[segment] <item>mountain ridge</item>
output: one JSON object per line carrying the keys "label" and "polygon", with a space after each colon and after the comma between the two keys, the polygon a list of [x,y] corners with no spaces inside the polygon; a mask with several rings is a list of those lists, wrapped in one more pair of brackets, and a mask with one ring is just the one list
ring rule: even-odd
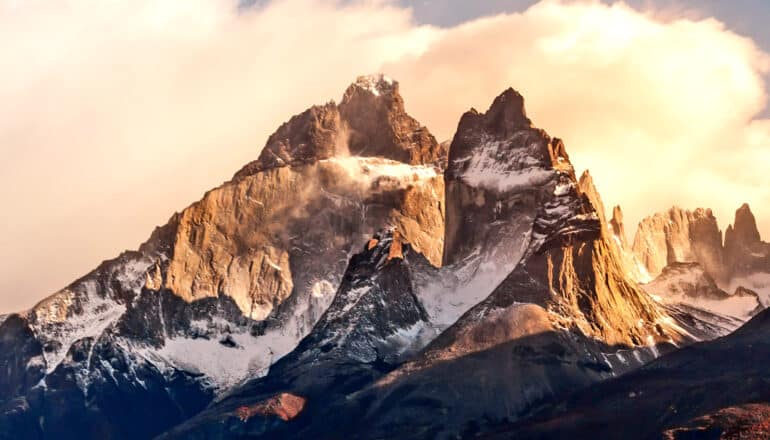
{"label": "mountain ridge", "polygon": [[[8,393],[0,398],[0,426],[9,426],[7,436],[37,438],[146,438],[165,433],[167,437],[231,437],[240,435],[333,437],[340,435],[420,437],[465,435],[518,419],[564,395],[634,370],[660,355],[696,341],[722,335],[736,327],[735,321],[689,305],[659,303],[636,283],[639,267],[632,266],[619,208],[608,222],[601,198],[588,172],[578,179],[563,142],[535,126],[526,114],[523,96],[510,87],[497,96],[484,114],[472,109],[462,115],[451,144],[439,144],[426,128],[406,113],[397,82],[381,75],[359,77],[344,93],[342,102],[313,106],[281,125],[269,138],[258,158],[155,230],[137,251],[124,252],[22,314],[11,314],[0,321],[0,375]],[[730,235],[736,249],[757,246],[745,212]],[[472,397],[456,400],[453,386]],[[335,426],[345,420],[357,420],[346,427]],[[519,377],[526,387],[507,380]],[[490,396],[494,386],[505,392]],[[444,422],[442,410],[453,416]]]}

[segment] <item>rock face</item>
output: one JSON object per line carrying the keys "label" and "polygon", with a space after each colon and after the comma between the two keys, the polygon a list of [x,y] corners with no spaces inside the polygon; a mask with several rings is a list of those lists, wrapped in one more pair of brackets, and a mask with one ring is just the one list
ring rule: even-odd
{"label": "rock face", "polygon": [[[449,163],[445,174],[447,216],[444,264],[454,264],[481,250],[494,249],[503,236],[516,236],[522,244],[529,238],[524,236],[532,227],[534,217],[525,217],[521,213],[531,213],[540,203],[538,190],[553,177],[553,171],[565,158],[559,155],[564,152],[559,141],[551,139],[541,130],[533,128],[525,113],[521,95],[509,88],[496,99],[486,113],[481,114],[473,109],[462,116],[450,147]],[[508,253],[512,262],[518,261],[521,249],[511,249]]]}
{"label": "rock face", "polygon": [[659,213],[645,219],[640,224],[633,245],[634,256],[653,278],[661,275],[667,265],[678,263],[698,263],[709,277],[713,278],[716,283],[728,292],[733,292],[742,287],[756,292],[762,305],[770,303],[770,244],[763,242],[757,229],[755,220],[748,205],[744,204],[736,212],[734,225],[729,225],[725,233],[723,246],[717,223],[710,210],[698,209],[692,212],[674,208],[665,213]]}
{"label": "rock face", "polygon": [[581,176],[579,180],[579,186],[594,207],[601,223],[601,229],[602,237],[608,242],[609,246],[625,274],[631,281],[640,282],[650,281],[647,272],[634,256],[626,241],[622,212],[620,207],[616,206],[613,210],[613,216],[609,221],[606,219],[605,208],[600,195],[588,170],[586,170]]}
{"label": "rock face", "polygon": [[770,243],[762,242],[754,216],[747,204],[743,204],[736,212],[733,225],[728,226],[725,236],[724,250],[729,273],[735,278],[748,276],[761,272],[770,272]]}
{"label": "rock face", "polygon": [[684,210],[678,207],[674,207],[665,213],[658,213],[641,221],[634,239],[633,252],[652,278],[657,277],[666,265],[675,262],[699,262],[712,277],[721,282],[727,275],[725,271],[721,232],[711,210],[699,208],[694,211]]}
{"label": "rock face", "polygon": [[[124,253],[26,312],[6,319],[0,338],[24,341],[24,350],[3,355],[9,393],[0,395],[0,405],[12,402],[20,432],[34,436],[54,436],[66,432],[81,437],[148,438],[200,411],[212,398],[247,378],[265,374],[270,365],[289,352],[308,334],[332,301],[352,252],[378,229],[392,226],[433,264],[441,265],[444,234],[444,191],[441,165],[446,153],[425,128],[405,113],[397,83],[378,76],[361,78],[347,89],[340,105],[315,106],[292,118],[271,136],[258,160],[244,167],[235,177],[173,217],[134,252]],[[120,401],[129,402],[139,412],[118,411]]]}

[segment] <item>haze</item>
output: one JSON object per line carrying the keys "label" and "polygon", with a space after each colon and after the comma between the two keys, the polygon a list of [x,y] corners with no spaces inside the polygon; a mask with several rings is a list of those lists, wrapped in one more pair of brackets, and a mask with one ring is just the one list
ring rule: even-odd
{"label": "haze", "polygon": [[[258,155],[267,137],[279,124],[310,105],[340,98],[345,87],[359,74],[383,71],[400,81],[408,111],[442,140],[449,138],[469,102],[482,111],[501,90],[511,85],[526,97],[528,112],[536,125],[563,139],[576,167],[590,169],[608,206],[622,204],[631,235],[639,218],[674,205],[713,208],[723,230],[743,201],[752,205],[764,237],[770,237],[770,188],[765,179],[770,158],[770,120],[764,115],[770,58],[753,40],[700,11],[651,7],[639,11],[622,3],[540,1],[524,11],[443,21],[444,27],[419,23],[409,7],[387,1],[272,0],[245,7],[234,0],[139,0],[128,2],[73,0],[66,2],[0,0],[0,231],[0,313],[24,309],[125,249],[134,249],[160,224]],[[423,15],[428,7],[422,1],[416,10]]]}

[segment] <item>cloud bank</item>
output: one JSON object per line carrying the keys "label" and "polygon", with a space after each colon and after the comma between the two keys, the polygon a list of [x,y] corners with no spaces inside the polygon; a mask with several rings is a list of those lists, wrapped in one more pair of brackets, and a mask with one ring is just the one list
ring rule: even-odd
{"label": "cloud bank", "polygon": [[769,58],[750,40],[732,33],[716,20],[680,19],[639,12],[618,3],[543,1],[522,13],[482,18],[444,29],[415,24],[410,11],[388,1],[274,0],[252,8],[240,8],[235,0],[170,0],[102,1],[0,0],[0,204],[0,312],[21,309],[94,267],[101,260],[138,245],[154,227],[257,156],[266,138],[279,124],[311,104],[339,98],[346,85],[361,73],[384,71],[400,81],[408,110],[442,139],[450,138],[461,114],[470,105],[483,110],[504,87],[513,86],[525,95],[530,117],[552,135],[563,138],[577,168],[590,168],[608,204],[622,203],[629,222],[672,205],[713,207],[724,228],[741,202],[752,203],[765,236],[770,235],[770,185],[765,184],[765,168],[770,162],[770,121],[755,119],[768,100],[762,82],[770,67]]}

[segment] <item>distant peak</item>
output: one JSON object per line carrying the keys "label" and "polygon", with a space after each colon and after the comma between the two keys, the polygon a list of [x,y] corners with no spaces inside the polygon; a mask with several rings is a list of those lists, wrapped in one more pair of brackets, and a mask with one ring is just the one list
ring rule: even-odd
{"label": "distant peak", "polygon": [[592,182],[593,180],[589,170],[587,169],[585,170],[584,170],[579,179],[579,181],[582,185],[583,183]]}
{"label": "distant peak", "polygon": [[612,215],[613,219],[620,223],[624,222],[623,221],[623,215],[621,207],[619,205],[615,205],[613,209]]}
{"label": "distant peak", "polygon": [[756,224],[756,220],[748,204],[744,202],[735,214],[735,218],[731,232],[735,235],[731,238],[736,238],[743,243],[753,243],[760,242],[761,238]]}
{"label": "distant peak", "polygon": [[531,121],[527,116],[525,108],[524,97],[517,91],[509,87],[496,97],[486,114],[494,126],[501,128],[516,128],[531,127]]}

